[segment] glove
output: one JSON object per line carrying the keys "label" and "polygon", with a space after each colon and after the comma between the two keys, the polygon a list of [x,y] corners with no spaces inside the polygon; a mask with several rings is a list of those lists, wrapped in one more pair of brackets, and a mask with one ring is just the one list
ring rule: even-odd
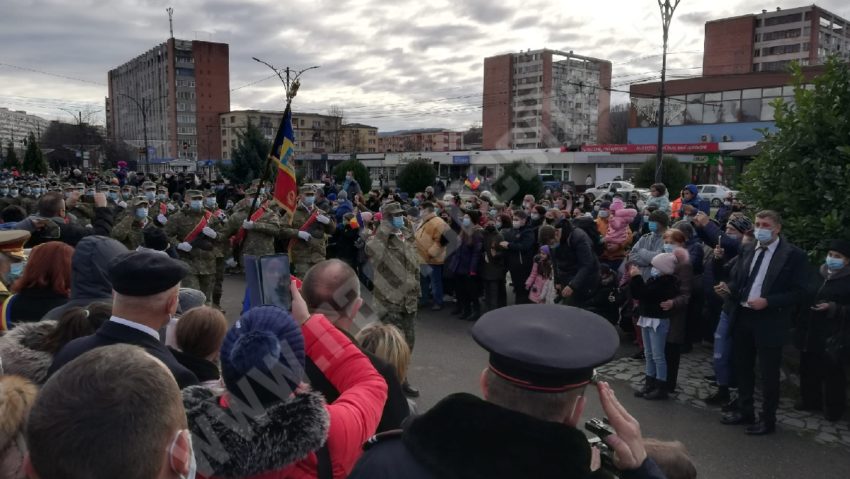
{"label": "glove", "polygon": [[219,210],[218,218],[222,221],[225,221],[227,217],[224,211],[223,210]]}
{"label": "glove", "polygon": [[216,231],[211,228],[207,226],[208,227],[204,227],[202,231],[204,235],[212,239],[216,239],[217,235]]}
{"label": "glove", "polygon": [[330,223],[330,218],[322,214],[319,214],[316,219],[321,223],[326,225]]}
{"label": "glove", "polygon": [[243,223],[242,227],[246,230],[250,230],[253,229],[255,223],[253,221],[245,220]]}
{"label": "glove", "polygon": [[169,203],[167,206],[167,210],[169,211],[173,211],[175,210],[175,206],[173,204]]}
{"label": "glove", "polygon": [[182,242],[177,245],[177,249],[184,252],[189,252],[193,249],[192,245],[186,242]]}
{"label": "glove", "polygon": [[304,241],[309,241],[313,238],[312,237],[308,232],[304,231],[299,231],[298,233],[298,237]]}
{"label": "glove", "polygon": [[160,224],[165,225],[168,221],[166,216],[162,214],[158,214],[156,218],[156,219]]}
{"label": "glove", "polygon": [[127,204],[126,202],[122,201],[121,201],[117,203],[118,206],[123,209],[126,209],[128,205]]}
{"label": "glove", "polygon": [[225,265],[228,267],[233,268],[237,267],[238,265],[237,261],[233,258],[229,258],[225,261]]}

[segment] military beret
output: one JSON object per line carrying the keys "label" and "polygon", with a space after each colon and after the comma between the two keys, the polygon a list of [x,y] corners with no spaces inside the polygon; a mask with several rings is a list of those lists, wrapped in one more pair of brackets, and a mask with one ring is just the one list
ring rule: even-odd
{"label": "military beret", "polygon": [[132,251],[118,256],[111,261],[108,272],[109,279],[115,292],[128,296],[152,296],[165,291],[177,285],[188,273],[188,267],[183,263],[160,253]]}
{"label": "military beret", "polygon": [[619,337],[613,326],[605,319],[598,315],[582,309],[558,305],[515,305],[488,312],[479,319],[470,332],[477,343],[489,352],[489,369],[498,376],[522,388],[546,392],[559,392],[589,384],[594,374],[594,368],[612,360],[619,345]]}

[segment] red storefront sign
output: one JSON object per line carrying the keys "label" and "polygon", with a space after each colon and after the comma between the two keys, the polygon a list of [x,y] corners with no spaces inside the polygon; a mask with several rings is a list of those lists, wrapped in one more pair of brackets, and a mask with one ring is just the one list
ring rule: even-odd
{"label": "red storefront sign", "polygon": [[[606,152],[614,154],[654,154],[657,150],[657,144],[602,144],[600,145],[584,145],[580,148],[582,152]],[[708,153],[719,152],[719,144],[715,142],[711,143],[679,144],[665,144],[663,147],[663,153],[680,153],[684,154],[693,153]]]}

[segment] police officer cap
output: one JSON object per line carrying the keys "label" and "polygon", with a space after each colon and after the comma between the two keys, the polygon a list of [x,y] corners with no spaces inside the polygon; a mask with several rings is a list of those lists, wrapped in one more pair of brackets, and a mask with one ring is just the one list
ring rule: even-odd
{"label": "police officer cap", "polygon": [[158,253],[132,251],[120,255],[113,259],[109,266],[108,275],[113,288],[117,293],[128,296],[151,296],[165,291],[177,285],[188,273],[188,268],[184,263]]}
{"label": "police officer cap", "polygon": [[4,231],[0,231],[0,253],[3,253],[15,259],[22,260],[26,260],[26,256],[24,252],[24,245],[29,240],[31,235],[29,231],[23,230],[6,230]]}
{"label": "police officer cap", "polygon": [[619,345],[619,337],[613,326],[600,316],[582,309],[558,305],[517,305],[488,312],[479,319],[471,331],[474,340],[490,353],[489,368],[493,373],[522,388],[546,392],[559,392],[586,385],[592,380],[594,368],[611,361]]}

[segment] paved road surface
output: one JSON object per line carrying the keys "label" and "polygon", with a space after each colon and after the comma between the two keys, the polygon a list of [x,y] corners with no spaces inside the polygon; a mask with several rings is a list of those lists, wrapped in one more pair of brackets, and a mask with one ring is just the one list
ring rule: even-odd
{"label": "paved road surface", "polygon": [[[687,446],[695,460],[700,478],[716,479],[737,478],[817,478],[822,479],[850,477],[850,450],[840,447],[818,445],[811,437],[803,437],[792,431],[780,429],[776,435],[765,437],[751,437],[744,435],[742,427],[719,425],[717,413],[673,402],[652,402],[634,398],[628,385],[616,381],[611,383],[627,409],[640,421],[644,435],[666,440],[678,439]],[[472,323],[455,320],[445,311],[435,313],[430,311],[420,313],[417,325],[417,341],[410,373],[410,381],[423,392],[417,403],[421,411],[425,410],[450,393],[462,391],[479,394],[479,376],[486,363],[487,355],[467,334]],[[229,275],[226,280],[225,291],[227,298],[225,306],[232,321],[237,316],[242,293],[242,281]],[[587,418],[603,415],[593,390],[588,389],[589,402],[585,414]],[[628,353],[631,345],[623,346],[623,353]]]}

